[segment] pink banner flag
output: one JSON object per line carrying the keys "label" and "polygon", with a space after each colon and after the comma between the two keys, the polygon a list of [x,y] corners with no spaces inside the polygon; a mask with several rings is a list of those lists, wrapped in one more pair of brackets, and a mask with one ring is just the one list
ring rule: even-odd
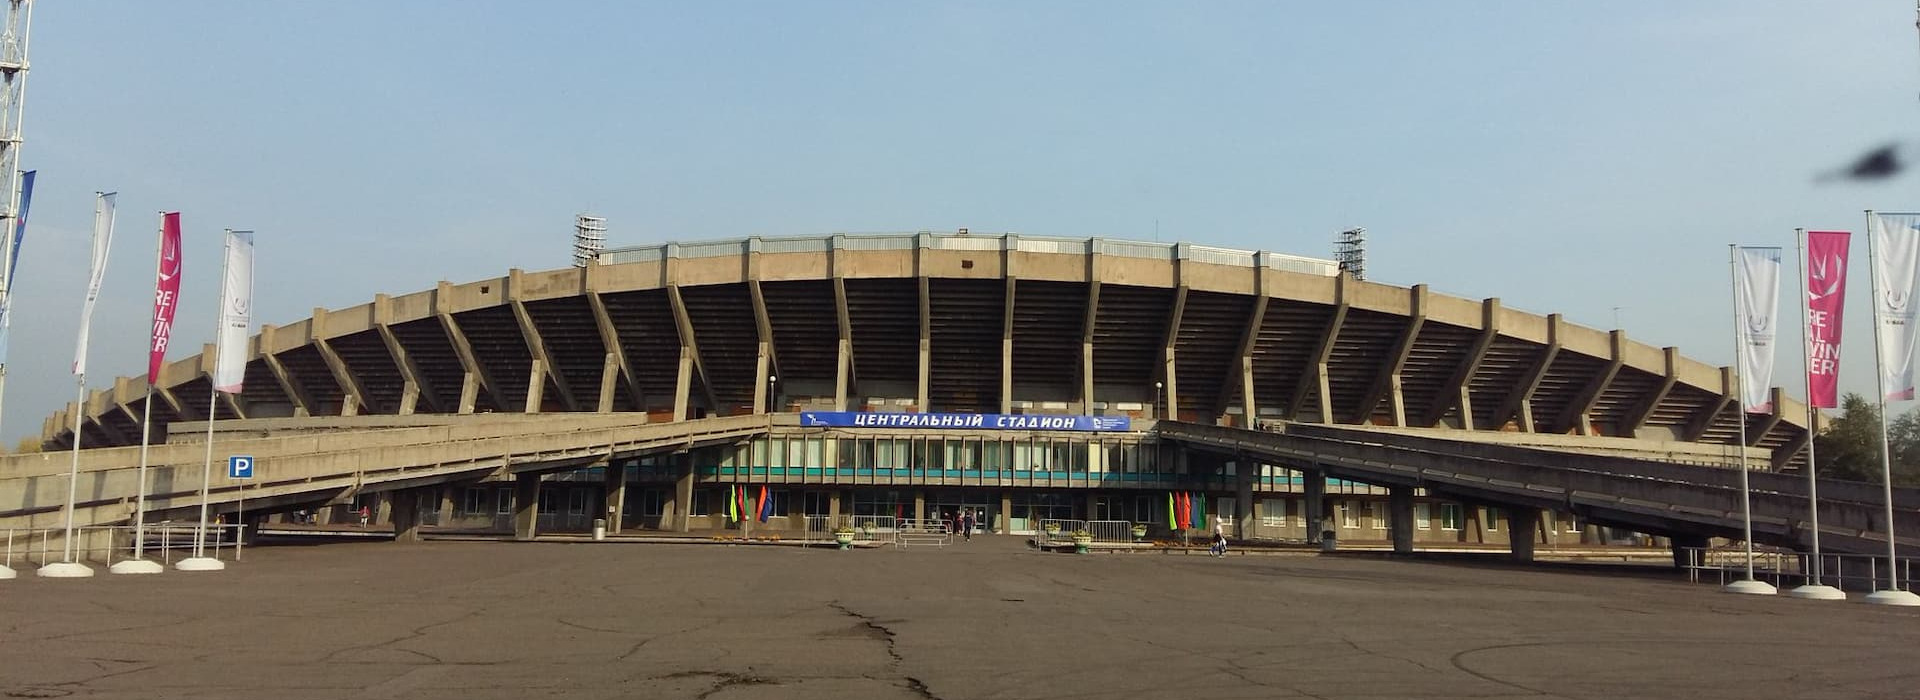
{"label": "pink banner flag", "polygon": [[1837,389],[1850,232],[1841,231],[1808,231],[1807,235],[1807,270],[1806,289],[1808,309],[1806,334],[1809,401],[1815,408],[1838,408]]}
{"label": "pink banner flag", "polygon": [[164,362],[177,304],[182,266],[179,215],[178,211],[162,214],[162,224],[157,261],[157,276],[152,321],[149,369],[149,384],[156,383],[158,374]]}

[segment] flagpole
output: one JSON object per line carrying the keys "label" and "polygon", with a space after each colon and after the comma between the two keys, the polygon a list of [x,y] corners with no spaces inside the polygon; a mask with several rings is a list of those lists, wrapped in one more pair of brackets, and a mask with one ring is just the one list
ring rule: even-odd
{"label": "flagpole", "polygon": [[[175,565],[177,569],[191,571],[223,570],[226,566],[216,557],[206,557],[204,549],[209,510],[209,495],[213,454],[214,422],[218,409],[217,366],[216,371],[208,376],[209,388],[209,399],[202,480],[200,486],[199,518],[196,526],[193,557],[182,560]],[[228,265],[231,261],[232,231],[228,228],[224,233],[221,291],[217,308],[215,329],[216,333],[215,358],[216,364],[223,349],[225,305],[227,301],[229,274]]]}
{"label": "flagpole", "polygon": [[1738,398],[1738,443],[1734,446],[1737,457],[1735,467],[1739,476],[1741,492],[1741,510],[1743,526],[1743,544],[1745,560],[1745,578],[1727,585],[1723,590],[1734,593],[1767,594],[1778,593],[1776,588],[1755,579],[1752,539],[1751,501],[1746,450],[1747,436],[1747,404],[1742,372],[1744,346],[1742,333],[1746,320],[1740,301],[1742,292],[1737,244],[1729,244],[1729,262],[1734,304],[1735,387],[1741,394]]}
{"label": "flagpole", "polygon": [[[1920,596],[1899,590],[1897,567],[1898,563],[1897,546],[1894,532],[1889,441],[1887,428],[1888,422],[1886,406],[1887,388],[1883,368],[1885,360],[1880,340],[1882,335],[1879,311],[1882,303],[1875,241],[1878,237],[1874,224],[1876,216],[1873,210],[1866,210],[1868,229],[1870,269],[1874,272],[1872,276],[1872,289],[1875,307],[1874,322],[1877,388],[1881,427],[1881,459],[1883,470],[1883,484],[1888,561],[1889,590],[1873,592],[1864,599],[1868,602],[1901,605],[1920,605]],[[1909,328],[1906,332],[1914,332]]]}
{"label": "flagpole", "polygon": [[1812,298],[1807,271],[1809,264],[1808,257],[1807,234],[1804,228],[1796,228],[1796,257],[1801,293],[1800,310],[1803,339],[1802,343],[1808,418],[1807,464],[1806,469],[1810,521],[1811,563],[1807,570],[1809,577],[1806,582],[1790,591],[1791,597],[1811,599],[1846,599],[1843,591],[1823,584],[1823,567],[1817,496],[1817,464],[1814,437],[1817,432],[1819,415],[1817,398],[1814,393],[1812,365],[1814,336],[1809,313]]}
{"label": "flagpole", "polygon": [[[135,501],[133,559],[109,566],[110,573],[123,574],[145,574],[160,573],[165,569],[157,563],[144,560],[144,510],[147,487],[147,472],[149,460],[151,413],[154,390],[151,371],[148,376],[148,387],[141,422],[142,431]],[[164,270],[165,212],[161,212],[160,236],[156,237],[156,251],[155,256],[157,272]]]}
{"label": "flagpole", "polygon": [[71,578],[94,576],[94,570],[78,561],[75,555],[75,519],[79,454],[82,445],[86,403],[85,371],[91,313],[99,290],[110,245],[112,228],[111,193],[96,192],[96,204],[93,229],[89,247],[89,285],[78,320],[79,332],[73,369],[76,380],[76,399],[73,417],[69,475],[69,488],[64,511],[63,557],[61,562],[43,565],[36,573],[42,577]]}

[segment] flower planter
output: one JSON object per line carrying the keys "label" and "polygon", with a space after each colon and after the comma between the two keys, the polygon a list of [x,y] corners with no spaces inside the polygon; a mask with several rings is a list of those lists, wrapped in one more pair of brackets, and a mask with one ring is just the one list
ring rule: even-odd
{"label": "flower planter", "polygon": [[1089,551],[1088,547],[1092,542],[1093,537],[1077,535],[1071,538],[1075,548],[1075,553],[1080,554],[1085,554]]}
{"label": "flower planter", "polygon": [[854,537],[854,532],[851,531],[835,532],[835,540],[841,550],[850,550]]}
{"label": "flower planter", "polygon": [[1043,532],[1050,538],[1056,537],[1060,534],[1061,530],[1060,526],[1048,524],[1043,527]]}
{"label": "flower planter", "polygon": [[1135,526],[1131,528],[1130,534],[1135,542],[1140,542],[1146,537],[1147,528],[1143,526]]}

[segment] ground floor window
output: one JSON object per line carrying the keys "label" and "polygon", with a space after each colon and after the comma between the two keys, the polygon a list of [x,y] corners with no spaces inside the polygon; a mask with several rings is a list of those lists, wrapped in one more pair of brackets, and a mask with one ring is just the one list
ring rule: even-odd
{"label": "ground floor window", "polygon": [[664,513],[664,492],[659,489],[647,489],[640,492],[640,514],[644,517],[661,517]]}
{"label": "ground floor window", "polygon": [[822,517],[830,515],[832,496],[831,492],[813,491],[803,492],[803,501],[804,515],[809,516]]}
{"label": "ground floor window", "polygon": [[558,512],[558,495],[554,490],[546,489],[540,489],[538,499],[538,512],[543,515],[550,514],[554,514]]}
{"label": "ground floor window", "polygon": [[572,515],[583,515],[586,513],[587,501],[587,489],[576,488],[570,490],[569,495],[568,512]]}
{"label": "ground floor window", "polygon": [[496,490],[496,514],[512,514],[514,505],[514,498],[513,489],[509,487],[504,487]]}
{"label": "ground floor window", "polygon": [[1358,501],[1344,501],[1342,509],[1342,519],[1341,523],[1343,528],[1355,529],[1359,528],[1358,513],[1360,509]]}
{"label": "ground floor window", "polygon": [[466,488],[464,492],[463,507],[462,512],[473,514],[484,514],[487,510],[487,490],[482,488]]}
{"label": "ground floor window", "polygon": [[1284,527],[1288,525],[1288,505],[1289,499],[1264,499],[1261,503],[1261,525],[1268,527]]}
{"label": "ground floor window", "polygon": [[1500,515],[1499,510],[1494,508],[1484,508],[1481,512],[1483,527],[1485,531],[1490,532],[1497,531]]}
{"label": "ground floor window", "polygon": [[[771,507],[764,510],[772,517],[784,517],[790,513],[790,504],[789,491],[783,490],[768,490],[765,497]],[[754,503],[757,508],[763,504]]]}
{"label": "ground floor window", "polygon": [[1440,505],[1441,513],[1441,529],[1447,531],[1459,531],[1462,527],[1463,514],[1461,505],[1453,503],[1444,503]]}
{"label": "ground floor window", "polygon": [[912,495],[895,490],[856,490],[853,495],[853,514],[857,516],[875,516],[905,518],[912,517]]}
{"label": "ground floor window", "polygon": [[1431,505],[1426,503],[1416,503],[1414,507],[1414,512],[1416,527],[1421,530],[1428,530],[1432,528],[1431,515]]}
{"label": "ground floor window", "polygon": [[1382,503],[1378,501],[1366,501],[1367,514],[1373,530],[1383,530],[1388,528],[1388,517]]}
{"label": "ground floor window", "polygon": [[688,515],[693,516],[706,516],[711,514],[711,502],[717,498],[713,489],[697,489],[692,492],[692,496],[688,508]]}

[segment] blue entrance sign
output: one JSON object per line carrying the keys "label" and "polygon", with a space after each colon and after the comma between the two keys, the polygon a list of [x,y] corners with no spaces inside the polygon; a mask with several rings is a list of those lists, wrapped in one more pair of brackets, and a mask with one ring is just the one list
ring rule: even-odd
{"label": "blue entrance sign", "polygon": [[800,423],[804,427],[940,429],[1040,430],[1113,432],[1130,430],[1130,417],[1067,415],[1016,414],[898,413],[858,412],[801,412]]}
{"label": "blue entrance sign", "polygon": [[254,458],[250,456],[230,456],[229,461],[229,478],[242,479],[249,479],[254,477]]}

